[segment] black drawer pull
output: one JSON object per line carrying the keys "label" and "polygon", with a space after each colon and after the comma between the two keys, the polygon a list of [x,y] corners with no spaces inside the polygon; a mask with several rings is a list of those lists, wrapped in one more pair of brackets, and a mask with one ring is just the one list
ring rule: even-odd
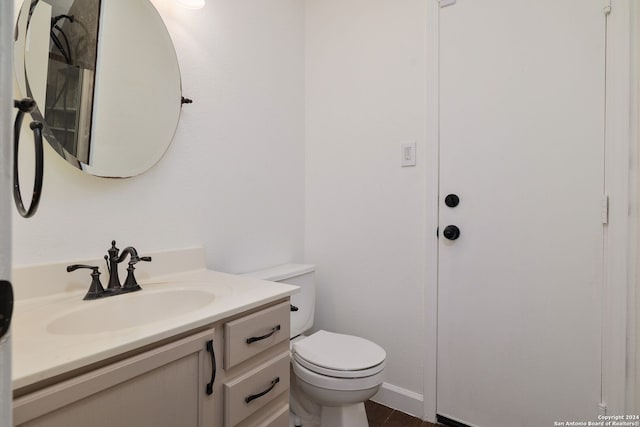
{"label": "black drawer pull", "polygon": [[257,341],[263,340],[270,337],[274,334],[281,329],[281,325],[277,325],[277,326],[271,329],[271,330],[272,331],[267,334],[257,337],[251,337],[246,339],[246,344],[250,344]]}
{"label": "black drawer pull", "polygon": [[247,404],[254,400],[259,398],[265,395],[274,389],[275,386],[280,382],[280,378],[276,377],[273,381],[272,379],[270,386],[266,390],[262,392],[257,394],[251,395],[245,398],[245,401]]}
{"label": "black drawer pull", "polygon": [[206,344],[206,350],[210,353],[212,366],[212,372],[210,382],[206,386],[206,394],[209,395],[213,394],[213,386],[215,381],[217,370],[215,354],[213,346],[213,340],[209,340]]}

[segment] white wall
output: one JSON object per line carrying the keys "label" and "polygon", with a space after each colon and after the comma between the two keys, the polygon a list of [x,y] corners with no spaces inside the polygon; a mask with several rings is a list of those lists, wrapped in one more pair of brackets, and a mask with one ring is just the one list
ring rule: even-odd
{"label": "white wall", "polygon": [[26,221],[15,214],[13,263],[19,265],[101,256],[107,249],[111,240],[116,238],[120,248],[133,244],[141,252],[198,245],[205,245],[209,267],[224,271],[239,272],[302,259],[304,216],[304,4],[296,0],[208,0],[204,9],[196,11],[184,9],[171,0],[154,0],[174,40],[181,69],[184,95],[195,102],[184,107],[175,139],[164,158],[153,168],[141,176],[124,180],[109,180],[86,175],[72,168],[46,146],[44,190],[40,210],[34,218]]}
{"label": "white wall", "polygon": [[[433,187],[431,160],[426,156],[427,4],[422,0],[395,2],[379,0],[308,0],[306,4],[306,106],[306,160],[307,170],[305,260],[317,264],[318,296],[316,327],[328,330],[359,335],[379,343],[387,352],[386,381],[403,402],[394,401],[392,394],[386,393],[383,402],[422,416],[425,349],[425,312],[423,299],[428,275],[427,246],[435,234],[435,228],[427,230],[427,223],[434,223],[432,201],[427,198],[429,188]],[[418,165],[412,168],[400,168],[400,143],[410,140],[417,141]]]}
{"label": "white wall", "polygon": [[[209,267],[235,273],[293,260],[315,262],[319,284],[317,327],[368,337],[388,350],[386,382],[410,403],[401,408],[421,416],[425,352],[425,318],[434,314],[424,311],[425,284],[429,275],[427,247],[435,232],[426,225],[434,222],[428,191],[434,185],[426,151],[426,3],[421,0],[394,2],[363,0],[207,0],[206,8],[195,12],[180,8],[170,0],[154,0],[174,40],[182,73],[184,95],[195,100],[184,108],[174,142],[158,165],[139,177],[123,180],[97,179],[73,169],[47,147],[44,195],[39,213],[32,220],[14,219],[14,263],[18,265],[101,256],[115,237],[121,248],[132,243],[142,252],[204,244]],[[418,166],[411,168],[400,168],[400,143],[410,140],[418,142]]]}

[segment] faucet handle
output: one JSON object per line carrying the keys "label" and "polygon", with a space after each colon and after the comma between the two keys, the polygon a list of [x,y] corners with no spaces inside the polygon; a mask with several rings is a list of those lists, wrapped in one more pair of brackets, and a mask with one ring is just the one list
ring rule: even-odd
{"label": "faucet handle", "polygon": [[95,271],[99,270],[99,266],[93,266],[81,264],[73,264],[75,265],[70,265],[66,267],[67,272],[72,272],[78,269],[91,269]]}
{"label": "faucet handle", "polygon": [[136,253],[136,255],[131,255],[128,264],[130,266],[137,264],[137,263],[142,261],[146,262],[150,262],[152,261],[152,257],[148,256],[139,257]]}
{"label": "faucet handle", "polygon": [[72,272],[79,269],[89,269],[93,270],[91,274],[92,280],[90,287],[87,293],[83,299],[86,300],[91,300],[101,298],[104,294],[104,289],[101,283],[99,278],[100,274],[98,266],[94,266],[79,264],[74,264],[66,267],[67,272]]}
{"label": "faucet handle", "polygon": [[131,257],[128,264],[127,273],[128,271],[127,277],[123,286],[123,292],[131,292],[136,291],[142,289],[138,283],[134,275],[135,268],[135,264],[141,261],[148,262],[152,262],[152,257],[148,256],[138,257]]}

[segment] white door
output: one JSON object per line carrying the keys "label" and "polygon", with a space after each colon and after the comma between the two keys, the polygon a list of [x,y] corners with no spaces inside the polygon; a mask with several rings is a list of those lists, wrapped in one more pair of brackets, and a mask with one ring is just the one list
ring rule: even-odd
{"label": "white door", "polygon": [[[596,420],[601,393],[601,299],[603,268],[603,238],[602,207],[604,176],[605,17],[602,0],[460,0],[440,10],[440,205],[437,412],[441,416],[479,427],[532,427],[553,426],[555,421]],[[442,235],[448,224],[459,227],[460,238],[450,241]],[[459,195],[459,206],[447,207],[444,197],[449,194]]]}

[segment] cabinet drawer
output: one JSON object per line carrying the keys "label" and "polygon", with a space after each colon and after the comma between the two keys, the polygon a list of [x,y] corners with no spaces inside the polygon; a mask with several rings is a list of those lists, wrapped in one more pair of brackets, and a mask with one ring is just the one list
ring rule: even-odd
{"label": "cabinet drawer", "polygon": [[289,405],[284,405],[271,416],[266,420],[257,427],[289,427]]}
{"label": "cabinet drawer", "polygon": [[271,403],[239,423],[234,427],[289,427],[289,405],[288,403],[289,397],[287,393],[283,393],[278,398],[274,399]]}
{"label": "cabinet drawer", "polygon": [[225,369],[232,367],[277,344],[290,338],[290,302],[285,302],[225,324],[225,352],[224,365]]}
{"label": "cabinet drawer", "polygon": [[290,356],[288,350],[268,362],[257,367],[224,385],[225,413],[225,427],[233,427],[241,421],[265,406],[283,393],[288,393],[289,387],[290,363]]}

